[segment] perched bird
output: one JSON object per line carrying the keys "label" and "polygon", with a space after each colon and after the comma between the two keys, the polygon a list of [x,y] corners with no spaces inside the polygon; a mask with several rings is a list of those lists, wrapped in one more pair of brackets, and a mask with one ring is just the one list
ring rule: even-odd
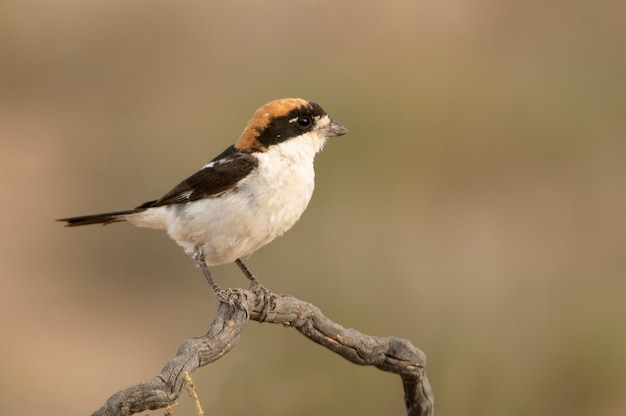
{"label": "perched bird", "polygon": [[272,101],[258,108],[237,141],[194,174],[184,180],[159,199],[147,202],[134,209],[59,219],[70,227],[128,221],[135,226],[162,229],[198,262],[216,295],[224,301],[224,293],[216,284],[207,267],[236,262],[252,283],[258,283],[241,260],[287,231],[296,223],[308,205],[314,189],[314,157],[322,148],[328,138],[346,134],[348,130],[342,125],[332,120],[318,104],[298,98],[287,98]]}

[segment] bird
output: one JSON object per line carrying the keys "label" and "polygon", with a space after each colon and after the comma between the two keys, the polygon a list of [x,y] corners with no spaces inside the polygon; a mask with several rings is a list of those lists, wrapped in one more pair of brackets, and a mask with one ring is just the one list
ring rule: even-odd
{"label": "bird", "polygon": [[236,262],[255,288],[264,288],[241,260],[291,229],[306,209],[314,191],[314,157],[322,149],[329,138],[345,135],[349,132],[342,124],[332,120],[319,104],[300,98],[284,98],[268,102],[257,109],[236,141],[196,172],[182,181],[159,199],[148,201],[132,209],[57,219],[69,227],[97,224],[107,224],[125,221],[139,227],[162,229],[196,261],[219,300],[233,304],[232,297],[216,283],[208,267]]}

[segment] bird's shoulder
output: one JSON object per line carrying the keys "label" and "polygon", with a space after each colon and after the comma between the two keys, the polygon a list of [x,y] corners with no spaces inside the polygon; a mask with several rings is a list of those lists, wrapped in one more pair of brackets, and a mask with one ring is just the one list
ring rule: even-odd
{"label": "bird's shoulder", "polygon": [[230,146],[198,171],[181,182],[170,191],[157,200],[146,202],[137,208],[148,208],[190,202],[200,199],[219,196],[234,189],[238,183],[251,173],[258,165],[258,159],[252,154],[238,150],[234,146]]}

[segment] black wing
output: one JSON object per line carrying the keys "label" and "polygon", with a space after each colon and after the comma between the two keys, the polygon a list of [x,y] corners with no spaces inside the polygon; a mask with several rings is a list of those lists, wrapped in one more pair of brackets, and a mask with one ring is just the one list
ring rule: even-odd
{"label": "black wing", "polygon": [[241,153],[231,146],[213,160],[206,166],[177,185],[172,190],[156,201],[149,201],[136,208],[147,208],[187,202],[209,197],[214,197],[224,193],[232,189],[258,166],[258,160],[253,156],[247,153]]}

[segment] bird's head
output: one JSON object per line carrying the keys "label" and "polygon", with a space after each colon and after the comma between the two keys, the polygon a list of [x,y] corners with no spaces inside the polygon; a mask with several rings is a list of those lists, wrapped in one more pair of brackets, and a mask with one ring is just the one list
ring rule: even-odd
{"label": "bird's head", "polygon": [[286,98],[272,101],[258,108],[235,144],[236,149],[242,151],[265,151],[271,146],[305,136],[311,140],[320,150],[327,138],[345,135],[348,131],[344,126],[330,118],[320,105],[300,98]]}

